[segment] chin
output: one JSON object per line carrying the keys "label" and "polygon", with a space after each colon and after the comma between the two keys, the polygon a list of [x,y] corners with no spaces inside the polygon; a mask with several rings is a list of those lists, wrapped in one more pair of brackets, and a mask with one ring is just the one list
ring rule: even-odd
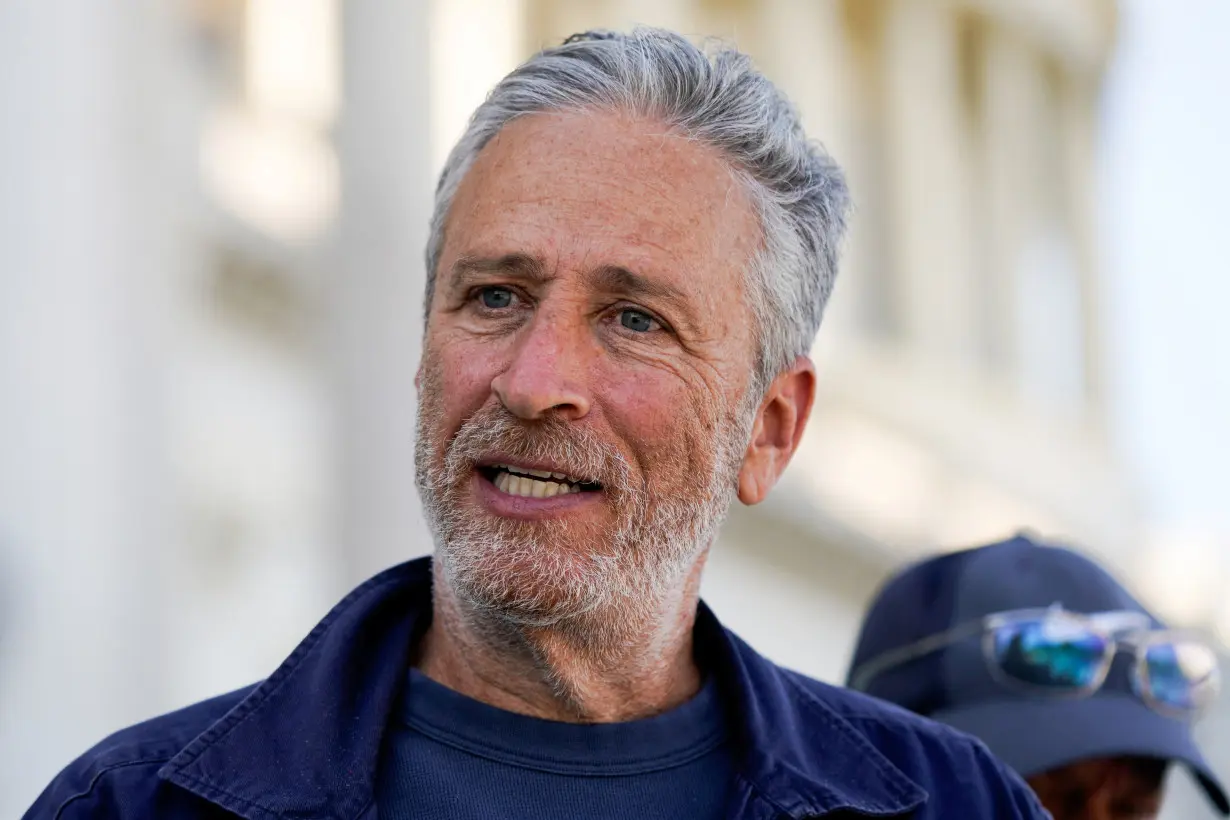
{"label": "chin", "polygon": [[[523,625],[547,625],[581,617],[604,604],[626,584],[626,568],[610,553],[603,554],[593,550],[594,540],[578,541],[564,533],[537,533],[535,537],[510,537],[502,532],[478,537],[448,539],[441,552],[450,584],[463,601],[479,609]],[[590,545],[590,549],[578,549],[578,542]]]}

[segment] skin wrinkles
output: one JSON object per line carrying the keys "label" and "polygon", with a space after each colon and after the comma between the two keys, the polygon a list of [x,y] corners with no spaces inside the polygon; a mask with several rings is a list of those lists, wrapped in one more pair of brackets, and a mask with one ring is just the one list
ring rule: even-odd
{"label": "skin wrinkles", "polygon": [[[704,559],[716,529],[735,494],[747,504],[760,501],[793,454],[814,393],[814,371],[804,358],[780,376],[758,403],[747,396],[756,356],[744,276],[761,238],[757,215],[728,165],[714,150],[636,118],[590,113],[528,115],[509,124],[481,152],[459,187],[448,220],[421,362],[416,478],[437,543],[434,622],[418,651],[421,670],[446,685],[501,708],[561,720],[622,720],[656,714],[692,696],[701,680],[691,656],[691,634]],[[497,453],[497,463],[538,464],[600,482],[601,490],[509,512],[481,468]]]}

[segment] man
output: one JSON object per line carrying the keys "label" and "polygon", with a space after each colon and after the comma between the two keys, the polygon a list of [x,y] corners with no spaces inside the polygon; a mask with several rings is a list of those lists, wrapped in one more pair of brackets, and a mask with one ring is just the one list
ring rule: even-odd
{"label": "man", "polygon": [[377,576],[345,599],[266,682],[119,733],[70,766],[34,806],[30,818],[539,818],[1041,817],[1025,785],[971,739],[863,697],[842,692],[775,667],[723,629],[697,598],[705,555],[733,496],[751,505],[764,499],[796,449],[812,404],[815,374],[807,355],[833,280],[847,194],[839,170],[803,133],[788,101],[736,51],[707,55],[674,33],[644,29],[631,35],[587,33],[534,57],[496,87],[449,158],[438,188],[428,258],[426,338],[419,376],[417,483],[436,542],[435,561],[415,561]]}
{"label": "man", "polygon": [[1190,724],[1217,694],[1219,679],[1216,653],[1198,637],[1166,629],[1102,568],[1077,553],[1019,536],[1005,542],[924,560],[889,580],[871,605],[855,653],[849,683],[853,687],[971,733],[1025,777],[1057,820],[1141,820],[1159,815],[1165,769],[1174,761],[1188,767],[1219,814],[1230,814],[1226,794],[1193,741]]}

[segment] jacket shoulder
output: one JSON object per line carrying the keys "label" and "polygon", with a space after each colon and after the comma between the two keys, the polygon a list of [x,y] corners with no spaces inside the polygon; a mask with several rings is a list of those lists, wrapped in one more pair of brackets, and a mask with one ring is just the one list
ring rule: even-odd
{"label": "jacket shoulder", "polygon": [[1049,817],[1032,791],[1017,774],[1000,761],[976,738],[897,706],[860,693],[826,684],[789,670],[782,672],[802,699],[813,699],[840,717],[904,774],[929,792],[924,817],[973,816],[1028,820],[1042,820]]}
{"label": "jacket shoulder", "polygon": [[828,709],[862,729],[869,739],[894,739],[905,736],[957,747],[969,746],[978,747],[982,745],[977,739],[888,702],[861,693],[822,682],[791,670],[783,669],[783,675],[793,684],[800,696],[822,702]]}
{"label": "jacket shoulder", "polygon": [[163,799],[156,794],[165,786],[158,776],[159,769],[194,739],[223,717],[255,688],[246,688],[212,698],[123,729],[107,737],[81,755],[58,774],[26,813],[23,820],[69,820],[73,818],[124,819],[154,817],[154,805]]}

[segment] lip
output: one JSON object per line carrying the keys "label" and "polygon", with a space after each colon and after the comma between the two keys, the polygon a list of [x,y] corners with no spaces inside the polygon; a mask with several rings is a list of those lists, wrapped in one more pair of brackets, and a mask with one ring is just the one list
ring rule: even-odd
{"label": "lip", "polygon": [[[548,498],[539,498],[516,496],[502,492],[476,468],[472,473],[471,482],[480,504],[493,514],[501,517],[525,520],[540,520],[560,517],[602,503],[603,491],[591,491],[563,494]],[[544,466],[532,468],[544,470],[549,468]]]}

